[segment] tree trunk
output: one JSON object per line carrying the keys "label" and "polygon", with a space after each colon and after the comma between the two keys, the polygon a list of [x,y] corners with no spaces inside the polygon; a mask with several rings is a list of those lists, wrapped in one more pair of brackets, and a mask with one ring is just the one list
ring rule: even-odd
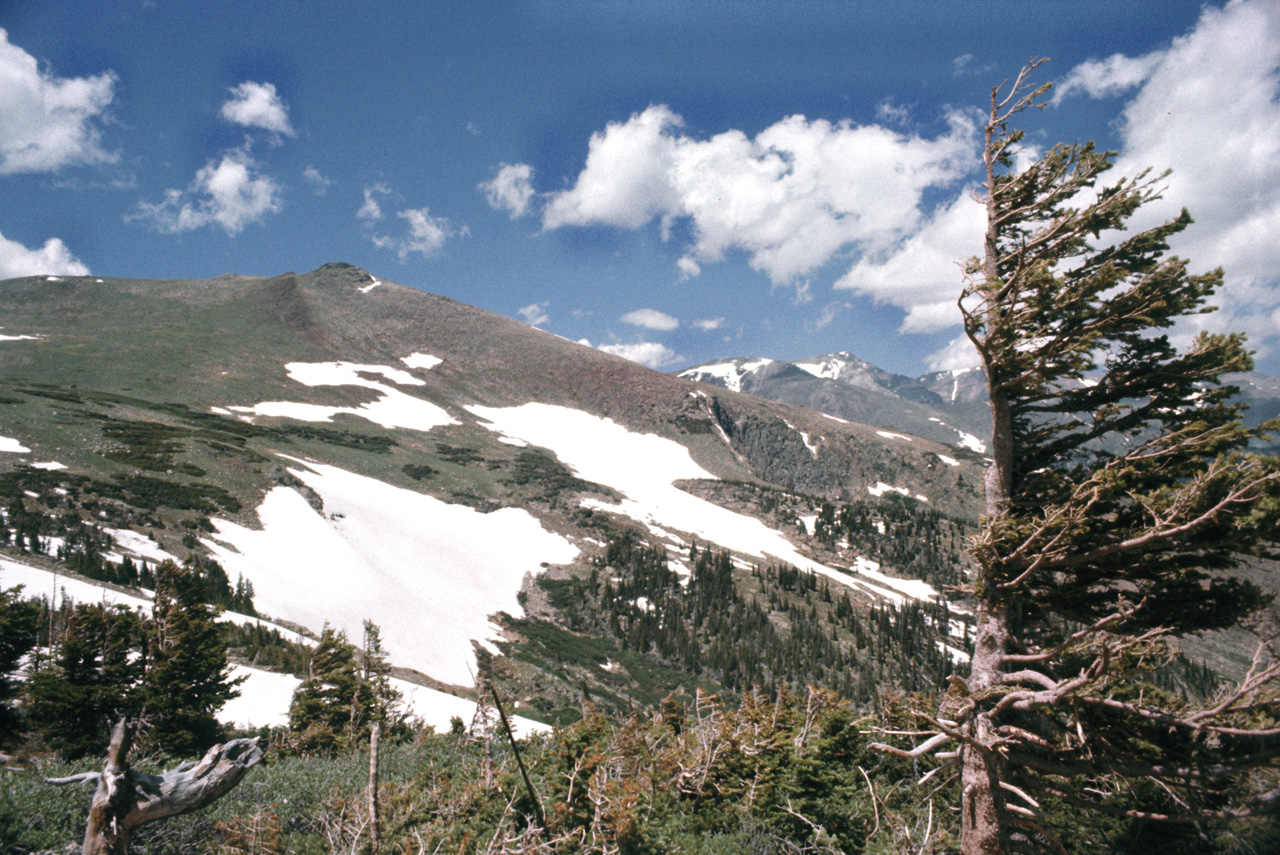
{"label": "tree trunk", "polygon": [[133,830],[149,822],[201,809],[219,798],[236,786],[247,771],[263,759],[263,753],[257,738],[235,740],[212,747],[199,762],[187,762],[158,776],[135,772],[129,765],[127,758],[132,736],[130,727],[122,719],[114,729],[103,771],[59,779],[47,779],[47,783],[62,784],[98,779],[98,786],[90,807],[82,851],[83,855],[127,855]]}
{"label": "tree trunk", "polygon": [[368,802],[370,846],[371,855],[377,855],[380,847],[380,836],[378,795],[379,779],[379,749],[381,724],[377,722],[372,724],[370,735],[370,757],[367,802]]}
{"label": "tree trunk", "polygon": [[[962,802],[961,855],[1002,855],[1007,851],[1008,837],[1002,791],[999,786],[1001,754],[993,749],[994,735],[991,731],[991,722],[978,708],[964,729],[968,739],[962,747]],[[976,635],[968,687],[971,695],[979,695],[999,684],[1008,632],[1007,618],[1003,611],[983,601],[979,605],[976,621]]]}

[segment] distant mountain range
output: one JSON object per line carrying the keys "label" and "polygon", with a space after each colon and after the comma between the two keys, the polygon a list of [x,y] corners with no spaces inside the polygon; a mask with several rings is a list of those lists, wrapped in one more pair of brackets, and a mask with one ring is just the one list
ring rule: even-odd
{"label": "distant mountain range", "polygon": [[853,421],[896,430],[976,451],[983,451],[990,432],[982,373],[976,370],[929,373],[917,379],[889,373],[844,351],[792,362],[779,361],[763,358],[737,358],[706,363],[680,371],[677,376],[815,410]]}
{"label": "distant mountain range", "polygon": [[[927,373],[917,378],[889,373],[845,351],[790,362],[761,358],[737,358],[708,362],[677,372],[680,377],[818,411],[849,420],[905,432],[978,451],[984,450],[990,431],[984,376],[976,369]],[[1280,414],[1280,378],[1250,372],[1225,375],[1223,381],[1238,388],[1240,399],[1247,404],[1246,421],[1255,426]]]}

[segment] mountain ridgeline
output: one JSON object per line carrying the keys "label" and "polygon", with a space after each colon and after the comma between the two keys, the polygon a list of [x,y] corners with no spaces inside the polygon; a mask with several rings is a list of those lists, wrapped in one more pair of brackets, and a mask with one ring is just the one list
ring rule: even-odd
{"label": "mountain ridgeline", "polygon": [[[680,377],[739,391],[774,401],[805,407],[848,420],[900,431],[980,451],[991,431],[984,378],[979,370],[965,369],[931,372],[916,378],[887,372],[845,351],[788,362],[763,358],[734,358],[709,362],[678,371]],[[1248,372],[1223,375],[1223,382],[1236,387],[1239,399],[1247,404],[1245,422],[1253,427],[1280,414],[1280,378]],[[1273,444],[1267,448],[1274,454],[1280,447]]]}

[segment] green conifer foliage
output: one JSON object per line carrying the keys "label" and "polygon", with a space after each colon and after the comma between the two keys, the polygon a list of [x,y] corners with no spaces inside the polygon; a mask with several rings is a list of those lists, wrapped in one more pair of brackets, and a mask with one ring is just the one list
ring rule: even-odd
{"label": "green conifer foliage", "polygon": [[0,745],[6,744],[18,731],[22,717],[12,703],[18,692],[19,685],[16,679],[10,676],[36,644],[39,608],[35,602],[20,599],[21,587],[0,591]]}
{"label": "green conifer foliage", "polygon": [[346,634],[325,624],[320,640],[312,654],[309,674],[295,691],[289,713],[289,725],[295,749],[305,752],[330,751],[347,747],[367,737],[372,724],[379,721],[384,727],[398,723],[399,694],[390,684],[390,668],[383,650],[378,625],[365,620],[363,646],[360,651],[347,640]]}
{"label": "green conifer foliage", "polygon": [[962,790],[962,853],[991,855],[1054,839],[1054,820],[1042,806],[1051,801],[1139,820],[1204,820],[1248,814],[1280,799],[1273,774],[1249,778],[1275,759],[1278,666],[1265,648],[1243,685],[1203,704],[1159,690],[1148,681],[1174,657],[1179,636],[1238,624],[1266,601],[1258,588],[1230,574],[1239,554],[1260,549],[1275,538],[1280,462],[1247,453],[1260,431],[1247,429],[1219,376],[1252,367],[1242,336],[1201,334],[1185,351],[1174,347],[1167,332],[1179,321],[1206,311],[1222,271],[1191,276],[1184,261],[1167,255],[1169,239],[1192,223],[1188,213],[1144,231],[1126,231],[1129,217],[1160,194],[1160,177],[1144,173],[1099,187],[1112,157],[1087,144],[1059,145],[1019,172],[1014,163],[1023,132],[1009,126],[1014,115],[1039,104],[1048,87],[1029,84],[1033,61],[1010,87],[993,89],[985,144],[987,228],[982,257],[974,260],[960,308],[988,381],[994,427],[985,519],[973,543],[975,623],[971,676],[953,681],[943,712],[929,719],[938,732],[908,755],[958,743]]}
{"label": "green conifer foliage", "polygon": [[98,753],[106,747],[113,723],[118,717],[137,714],[139,705],[137,689],[141,682],[145,663],[140,654],[143,647],[143,622],[138,614],[121,606],[105,607],[98,604],[79,604],[70,611],[53,661],[33,675],[27,687],[26,711],[29,724],[50,747],[70,759]]}
{"label": "green conifer foliage", "polygon": [[237,682],[229,677],[226,647],[216,623],[217,611],[204,602],[202,580],[193,565],[164,561],[155,570],[156,588],[152,620],[148,626],[149,661],[141,693],[147,716],[152,726],[148,738],[176,754],[182,755],[202,752],[220,739],[222,731],[215,714],[227,700],[238,696]]}

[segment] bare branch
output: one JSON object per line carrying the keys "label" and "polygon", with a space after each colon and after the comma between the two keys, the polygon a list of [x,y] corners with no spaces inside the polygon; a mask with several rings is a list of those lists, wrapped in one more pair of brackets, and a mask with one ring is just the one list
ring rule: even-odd
{"label": "bare branch", "polygon": [[[125,720],[120,720],[114,728],[105,766],[98,776],[99,783],[89,811],[83,851],[84,855],[126,855],[133,829],[153,821],[202,809],[236,786],[247,771],[264,758],[257,738],[236,740],[213,746],[198,763],[185,763],[158,776],[136,772],[130,768],[127,758],[133,732]],[[84,774],[53,782],[60,783],[85,780]]]}
{"label": "bare branch", "polygon": [[869,743],[868,748],[880,751],[905,759],[915,759],[928,753],[939,746],[951,741],[953,737],[945,733],[939,733],[909,751],[905,750],[883,743]]}

